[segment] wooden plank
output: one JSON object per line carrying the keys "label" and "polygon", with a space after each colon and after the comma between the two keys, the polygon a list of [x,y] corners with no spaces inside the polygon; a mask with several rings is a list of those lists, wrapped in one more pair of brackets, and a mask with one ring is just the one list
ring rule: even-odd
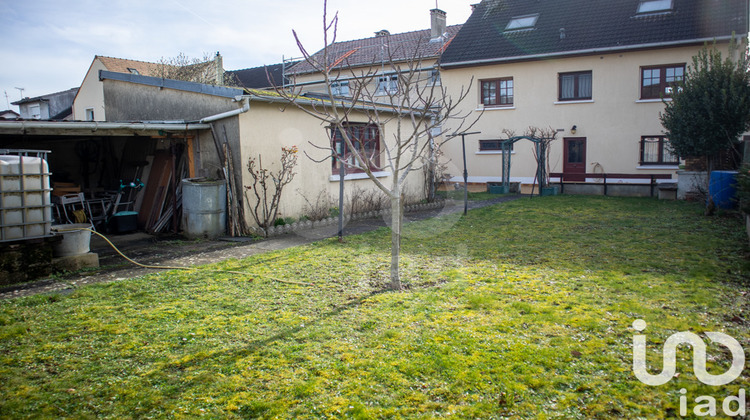
{"label": "wooden plank", "polygon": [[187,178],[195,178],[195,152],[194,137],[187,137],[186,140],[187,147],[186,149],[188,168]]}
{"label": "wooden plank", "polygon": [[[150,211],[147,216],[148,216],[145,223],[145,230],[148,232],[152,232],[152,227],[157,219],[158,221],[158,216],[155,211]],[[158,187],[154,198],[154,202],[159,202],[163,201],[163,196],[165,191],[164,187]]]}
{"label": "wooden plank", "polygon": [[151,207],[149,220],[152,222],[147,225],[147,231],[151,231],[155,222],[156,222],[164,210],[167,201],[170,196],[170,184],[172,176],[171,166],[171,154],[165,163],[165,167],[159,180],[157,185],[161,192],[157,199],[155,199]]}
{"label": "wooden plank", "polygon": [[168,151],[159,150],[155,152],[148,179],[142,193],[143,197],[138,216],[138,224],[139,228],[146,228],[150,217],[150,213],[153,207],[155,198],[159,188],[164,171],[172,166],[167,163],[170,157]]}

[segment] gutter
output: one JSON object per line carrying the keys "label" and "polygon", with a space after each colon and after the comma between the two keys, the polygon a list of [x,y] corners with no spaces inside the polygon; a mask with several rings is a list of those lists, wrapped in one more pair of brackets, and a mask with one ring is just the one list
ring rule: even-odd
{"label": "gutter", "polygon": [[[379,77],[395,75],[402,73],[409,73],[407,72],[401,72],[393,70],[374,73],[373,75],[351,76],[343,76],[331,79],[331,81],[347,81],[363,79],[371,77]],[[300,87],[314,85],[325,84],[325,79],[295,83],[287,83],[284,87]],[[421,73],[431,71],[436,68],[434,66],[424,67],[424,66],[414,71],[414,73]],[[309,73],[298,73],[301,74],[314,74],[314,71]]]}
{"label": "gutter", "polygon": [[[472,60],[439,64],[443,68],[462,67],[478,65],[484,65],[507,62],[522,61],[569,56],[586,55],[594,55],[603,53],[618,52],[629,50],[636,50],[658,48],[664,48],[676,46],[682,46],[717,41],[730,41],[734,36],[730,36],[716,37],[669,42],[662,42],[622,46],[599,48],[539,54],[508,57],[502,57],[486,59]],[[742,35],[736,35],[737,40],[742,40]]]}
{"label": "gutter", "polygon": [[249,97],[244,96],[235,96],[234,101],[238,102],[243,101],[243,106],[238,109],[217,114],[203,118],[198,121],[200,124],[204,124],[227,118],[235,116],[244,113],[248,112],[250,108],[250,103]]}
{"label": "gutter", "polygon": [[202,124],[178,122],[171,123],[163,122],[148,123],[144,122],[129,123],[115,122],[98,122],[94,121],[88,122],[41,121],[0,121],[0,131],[11,129],[17,129],[22,133],[29,129],[66,129],[89,130],[93,132],[100,130],[121,130],[144,131],[165,131],[178,129],[182,131],[187,130],[199,130],[210,129],[210,125],[206,124]]}
{"label": "gutter", "polygon": [[[331,101],[330,99],[311,99],[299,96],[295,98],[294,104],[316,107],[324,106],[329,107],[336,107],[362,111],[374,111],[405,115],[415,112],[422,116],[428,116],[436,113],[430,110],[416,108],[410,109],[404,108],[400,110],[396,107],[385,104],[371,103],[359,103],[353,104],[349,102],[338,100]],[[290,100],[281,97],[258,95],[243,95],[243,97],[251,101],[256,100],[268,103],[272,103],[291,104]]]}

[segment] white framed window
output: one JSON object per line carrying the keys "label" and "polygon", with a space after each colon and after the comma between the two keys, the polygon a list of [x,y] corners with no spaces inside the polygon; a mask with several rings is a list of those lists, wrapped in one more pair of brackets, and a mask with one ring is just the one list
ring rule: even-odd
{"label": "white framed window", "polygon": [[441,85],[441,78],[439,69],[432,69],[430,75],[430,79],[429,84],[438,86]]}
{"label": "white framed window", "polygon": [[539,13],[536,14],[513,17],[505,27],[505,31],[509,31],[528,30],[534,28],[539,17]]}
{"label": "white framed window", "polygon": [[349,81],[332,81],[331,86],[332,94],[335,96],[350,96]]}
{"label": "white framed window", "polygon": [[378,77],[378,85],[376,91],[376,95],[394,94],[398,92],[398,75],[393,75],[391,76],[384,76]]}
{"label": "white framed window", "polygon": [[86,121],[94,121],[94,109],[92,108],[87,108],[85,111],[85,115]]}
{"label": "white framed window", "polygon": [[41,109],[39,104],[33,104],[28,107],[30,119],[41,119]]}
{"label": "white framed window", "polygon": [[673,7],[673,0],[640,0],[637,11],[638,14],[654,13],[665,12],[671,11]]}

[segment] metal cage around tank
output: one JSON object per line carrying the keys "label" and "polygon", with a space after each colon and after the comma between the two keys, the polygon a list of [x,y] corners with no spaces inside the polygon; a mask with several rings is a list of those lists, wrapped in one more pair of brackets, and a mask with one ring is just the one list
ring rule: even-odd
{"label": "metal cage around tank", "polygon": [[0,242],[5,242],[41,238],[51,236],[52,214],[50,175],[47,157],[50,152],[44,150],[0,149]]}

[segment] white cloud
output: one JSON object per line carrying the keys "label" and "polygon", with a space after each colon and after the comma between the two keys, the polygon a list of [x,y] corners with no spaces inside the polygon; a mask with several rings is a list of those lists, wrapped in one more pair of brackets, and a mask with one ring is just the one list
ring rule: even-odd
{"label": "white cloud", "polygon": [[[27,0],[15,2],[3,2],[3,12],[0,16],[0,37],[5,41],[0,46],[0,90],[6,90],[13,101],[18,99],[18,92],[13,87],[25,87],[25,96],[35,96],[67,89],[80,84],[94,56],[103,55],[157,62],[161,57],[174,57],[181,53],[195,59],[221,51],[226,69],[239,69],[281,62],[281,57],[300,56],[291,29],[296,30],[307,49],[313,52],[322,47],[322,0],[220,0],[208,2],[201,0],[121,0],[93,1]],[[346,0],[329,0],[329,19],[339,10],[338,40],[358,39],[371,36],[376,30],[387,29],[394,33],[428,28],[430,24],[429,11],[435,5],[434,0],[382,0],[378,2],[365,2]],[[448,24],[464,23],[470,13],[470,4],[478,0],[440,0],[440,7],[448,13]]]}

